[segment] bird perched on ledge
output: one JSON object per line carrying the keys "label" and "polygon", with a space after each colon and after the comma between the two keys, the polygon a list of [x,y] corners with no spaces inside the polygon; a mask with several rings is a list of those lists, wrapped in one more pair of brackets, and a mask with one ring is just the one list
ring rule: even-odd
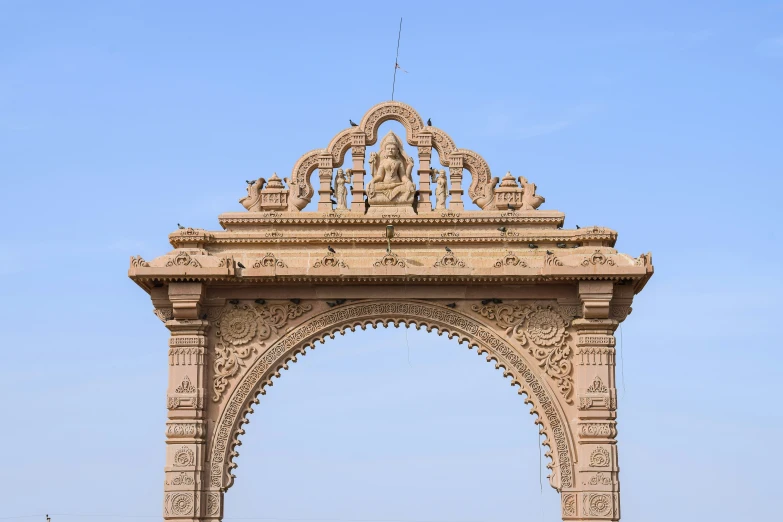
{"label": "bird perched on ledge", "polygon": [[327,245],[327,250],[332,253],[336,253],[336,251],[329,245],[328,247]]}
{"label": "bird perched on ledge", "polygon": [[178,229],[183,230],[181,229],[185,229],[185,227],[178,223],[177,225]]}
{"label": "bird perched on ledge", "polygon": [[432,123],[430,118],[428,118],[427,122],[427,126],[432,126]]}
{"label": "bird perched on ledge", "polygon": [[352,127],[356,127],[359,125],[352,120],[353,119],[349,119],[349,122]]}

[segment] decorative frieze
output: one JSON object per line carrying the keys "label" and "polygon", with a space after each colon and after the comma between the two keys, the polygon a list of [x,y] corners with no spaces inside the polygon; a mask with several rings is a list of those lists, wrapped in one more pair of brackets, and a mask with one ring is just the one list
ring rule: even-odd
{"label": "decorative frieze", "polygon": [[579,421],[579,435],[583,438],[614,438],[617,434],[614,421]]}

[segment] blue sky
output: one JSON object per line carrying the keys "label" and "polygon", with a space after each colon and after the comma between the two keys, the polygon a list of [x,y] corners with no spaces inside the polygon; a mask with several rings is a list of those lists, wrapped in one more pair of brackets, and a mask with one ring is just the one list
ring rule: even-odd
{"label": "blue sky", "polygon": [[[302,153],[325,146],[331,137],[374,104],[389,99],[399,16],[404,17],[395,99],[411,104],[464,147],[482,153],[497,176],[509,170],[536,183],[549,208],[567,212],[567,226],[597,224],[619,230],[618,249],[633,255],[652,250],[657,270],[622,329],[619,441],[624,521],[774,520],[783,425],[778,403],[782,359],[778,329],[781,282],[781,122],[783,118],[783,2],[535,2],[324,4],[240,2],[48,2],[0,1],[0,210],[4,225],[0,262],[1,311],[4,321],[0,387],[2,397],[0,517],[60,513],[53,520],[132,520],[107,515],[161,516],[167,330],[153,315],[148,297],[126,278],[129,255],[153,258],[170,249],[165,237],[178,223],[214,229],[220,212],[241,210],[245,179],[287,174]],[[493,367],[452,341],[421,332],[391,329],[357,333],[332,341],[292,367],[257,407],[238,459],[238,480],[227,496],[226,520],[248,517],[357,520],[450,521],[558,520],[558,496],[545,483],[540,491],[538,436],[525,405]]]}

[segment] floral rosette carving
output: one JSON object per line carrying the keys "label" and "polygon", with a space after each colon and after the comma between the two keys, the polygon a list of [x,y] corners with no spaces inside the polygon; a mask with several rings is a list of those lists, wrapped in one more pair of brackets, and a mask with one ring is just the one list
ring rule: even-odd
{"label": "floral rosette carving", "polygon": [[528,349],[529,353],[537,360],[538,364],[557,384],[559,390],[568,403],[572,403],[573,388],[572,361],[573,350],[570,344],[571,336],[567,329],[571,319],[555,307],[535,305],[487,304],[485,305],[473,305],[472,310],[493,321],[506,330],[506,334]]}
{"label": "floral rosette carving", "polygon": [[224,310],[217,321],[214,366],[213,401],[219,401],[231,378],[237,375],[246,365],[247,360],[274,335],[277,335],[289,320],[300,316],[312,309],[311,305],[287,303],[283,304],[268,304],[263,306],[246,304],[234,306]]}

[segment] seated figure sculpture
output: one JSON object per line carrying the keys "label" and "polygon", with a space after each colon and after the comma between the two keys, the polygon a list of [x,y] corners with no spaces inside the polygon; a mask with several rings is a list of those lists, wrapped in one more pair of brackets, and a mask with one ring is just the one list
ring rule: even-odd
{"label": "seated figure sculpture", "polygon": [[412,180],[413,159],[404,153],[399,139],[393,132],[389,132],[382,140],[380,146],[380,154],[372,153],[369,160],[372,167],[372,179],[367,186],[368,201],[370,205],[387,206],[405,206],[413,204],[416,188]]}

